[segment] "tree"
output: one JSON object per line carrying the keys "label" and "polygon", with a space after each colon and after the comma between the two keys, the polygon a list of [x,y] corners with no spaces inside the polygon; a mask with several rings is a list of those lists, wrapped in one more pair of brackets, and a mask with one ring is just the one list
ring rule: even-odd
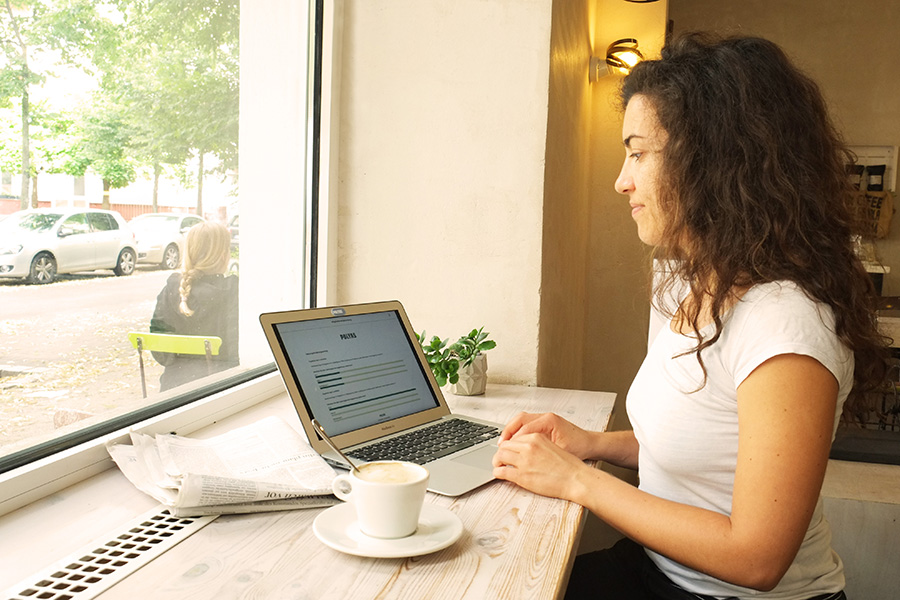
{"label": "tree", "polygon": [[132,131],[131,149],[141,162],[153,168],[155,184],[164,164],[183,165],[192,157],[197,160],[196,187],[198,193],[196,210],[199,215],[203,212],[203,181],[207,154],[215,155],[223,171],[237,164],[238,125],[238,39],[239,5],[237,0],[209,0],[185,3],[180,0],[120,0],[117,4],[125,22],[117,51],[121,60],[98,61],[105,65],[102,87],[120,108]]}
{"label": "tree", "polygon": [[21,121],[21,150],[19,156],[19,170],[22,176],[22,186],[20,196],[20,208],[28,208],[29,182],[37,170],[33,167],[32,130],[37,124],[32,99],[32,87],[41,84],[54,75],[53,68],[60,62],[82,68],[89,63],[88,59],[110,29],[106,21],[98,17],[95,3],[90,0],[2,0],[0,7],[0,104],[8,106],[12,97],[18,99]]}
{"label": "tree", "polygon": [[20,209],[28,208],[29,184],[31,175],[30,156],[30,85],[41,81],[41,77],[30,69],[29,58],[34,46],[41,46],[43,41],[34,26],[43,7],[37,1],[31,6],[13,5],[10,0],[5,0],[2,13],[4,17],[0,23],[2,30],[2,41],[0,41],[5,60],[4,68],[0,72],[0,91],[7,102],[10,97],[18,97],[21,108],[21,141],[20,168],[22,184],[20,198]]}
{"label": "tree", "polygon": [[[99,75],[99,92],[94,99],[60,122],[72,140],[62,167],[51,168],[82,176],[90,168],[104,179],[104,206],[109,204],[108,190],[134,181],[136,168],[147,167],[154,171],[155,188],[166,164],[182,170],[193,158],[199,166],[196,174],[197,212],[203,214],[203,181],[208,157],[215,156],[222,172],[237,166],[238,104],[239,0],[111,0],[106,5],[89,0],[0,0],[0,106],[18,103],[21,109],[21,134],[20,167],[23,174],[22,207],[27,204],[29,175],[34,172],[31,136],[36,124],[30,93],[31,87],[54,75],[51,66],[57,62],[75,66]],[[3,149],[4,158],[15,156],[8,147]],[[157,207],[156,192],[151,203]]]}
{"label": "tree", "polygon": [[97,97],[92,111],[83,114],[80,122],[74,125],[72,133],[76,141],[67,150],[68,159],[61,170],[73,176],[84,176],[89,167],[103,179],[102,208],[110,209],[110,189],[124,187],[135,180],[136,174],[134,162],[129,156],[127,152],[131,137],[131,129],[116,107],[108,105],[102,97]]}

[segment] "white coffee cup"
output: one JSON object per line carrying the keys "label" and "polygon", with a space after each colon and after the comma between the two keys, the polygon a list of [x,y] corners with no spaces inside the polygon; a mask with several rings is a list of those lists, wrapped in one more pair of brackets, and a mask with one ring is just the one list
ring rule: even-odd
{"label": "white coffee cup", "polygon": [[416,532],[429,478],[428,470],[417,464],[399,461],[378,461],[359,466],[360,475],[353,472],[339,475],[333,480],[332,489],[337,497],[352,504],[355,508],[360,531],[371,537],[387,539],[403,538]]}

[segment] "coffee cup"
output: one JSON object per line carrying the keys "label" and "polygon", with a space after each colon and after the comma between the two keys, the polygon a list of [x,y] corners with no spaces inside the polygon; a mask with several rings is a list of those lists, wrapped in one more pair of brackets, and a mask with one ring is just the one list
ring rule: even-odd
{"label": "coffee cup", "polygon": [[361,465],[358,472],[337,475],[331,487],[336,496],[354,506],[360,531],[371,537],[386,539],[403,538],[416,532],[429,478],[428,470],[417,464],[399,461],[377,461]]}

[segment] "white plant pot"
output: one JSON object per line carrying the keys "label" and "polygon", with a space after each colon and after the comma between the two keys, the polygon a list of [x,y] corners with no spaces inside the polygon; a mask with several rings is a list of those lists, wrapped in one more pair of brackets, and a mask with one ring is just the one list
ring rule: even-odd
{"label": "white plant pot", "polygon": [[460,368],[459,372],[459,379],[457,383],[451,385],[451,393],[464,396],[480,395],[485,393],[487,378],[487,362],[486,355],[482,353],[476,356],[470,365]]}

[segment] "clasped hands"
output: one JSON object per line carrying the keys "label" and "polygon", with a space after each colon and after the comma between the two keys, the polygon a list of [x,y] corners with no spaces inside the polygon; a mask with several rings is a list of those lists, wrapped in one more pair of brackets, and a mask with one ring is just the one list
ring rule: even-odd
{"label": "clasped hands", "polygon": [[540,495],[568,499],[572,499],[576,473],[581,469],[588,469],[583,460],[591,457],[591,433],[580,428],[553,413],[535,414],[521,412],[506,425],[501,433],[497,451],[493,459],[493,473],[496,478],[509,481]]}

